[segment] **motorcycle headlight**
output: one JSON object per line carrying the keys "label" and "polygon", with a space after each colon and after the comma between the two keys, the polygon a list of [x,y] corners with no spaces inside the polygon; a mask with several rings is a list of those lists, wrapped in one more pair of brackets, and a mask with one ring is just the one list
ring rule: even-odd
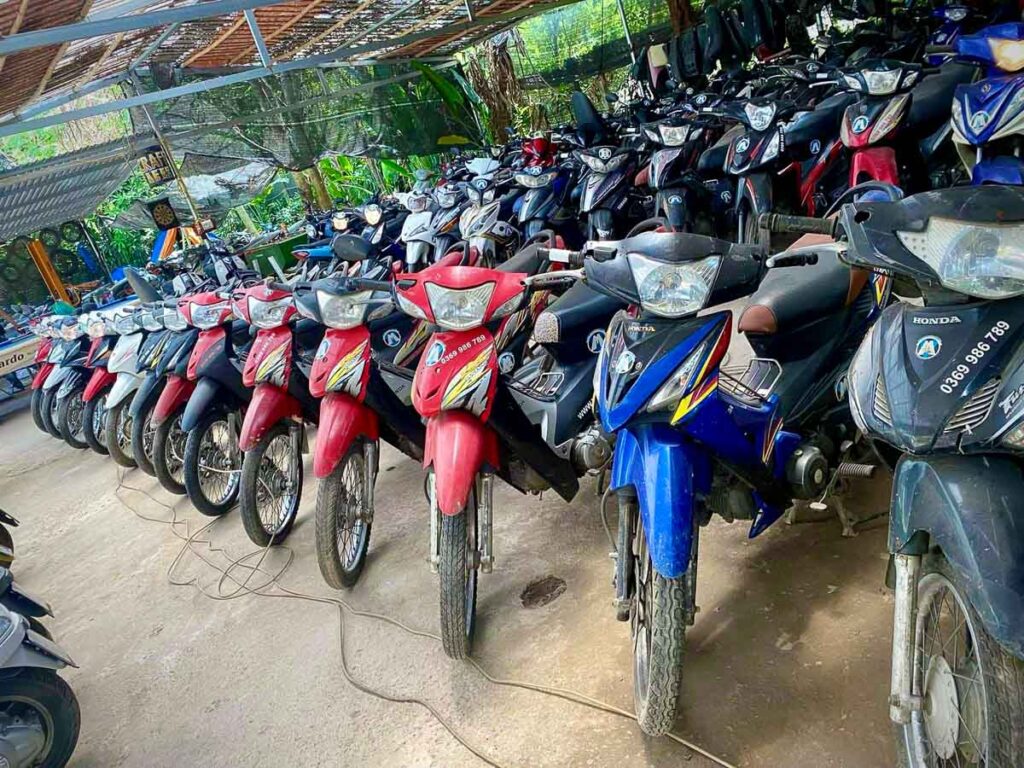
{"label": "motorcycle headlight", "polygon": [[293,304],[292,296],[270,301],[264,301],[251,296],[248,298],[249,316],[253,326],[262,329],[269,329],[278,327],[284,323],[288,312]]}
{"label": "motorcycle headlight", "polygon": [[516,183],[526,188],[533,189],[549,186],[557,175],[557,171],[553,171],[536,175],[528,173],[517,173],[515,176]]}
{"label": "motorcycle headlight", "polygon": [[968,9],[965,7],[954,7],[945,9],[945,17],[949,20],[957,22],[963,21],[967,17]]}
{"label": "motorcycle headlight", "polygon": [[184,331],[188,327],[184,317],[177,308],[169,308],[165,310],[163,318],[163,324],[166,329],[177,332]]}
{"label": "motorcycle headlight", "polygon": [[686,140],[688,136],[688,126],[675,126],[661,125],[659,128],[662,144],[673,147],[682,145]]}
{"label": "motorcycle headlight", "polygon": [[579,154],[581,160],[592,170],[598,173],[611,173],[623,165],[628,157],[628,153],[623,153],[612,155],[608,160],[603,160],[595,155],[584,153]]}
{"label": "motorcycle headlight", "polygon": [[982,299],[999,299],[1024,294],[1024,224],[972,224],[933,216],[923,232],[896,232],[905,247],[934,270],[943,286],[957,292]]}
{"label": "motorcycle headlight", "polygon": [[114,321],[114,328],[117,334],[122,335],[130,334],[138,330],[134,314],[125,314],[117,317]]}
{"label": "motorcycle headlight", "polygon": [[776,131],[769,141],[761,158],[762,162],[767,162],[776,158],[779,154],[781,142],[781,132]]}
{"label": "motorcycle headlight", "polygon": [[69,323],[61,327],[60,335],[63,340],[68,341],[73,341],[78,338],[83,333],[77,322],[73,323]]}
{"label": "motorcycle headlight", "polygon": [[224,313],[230,309],[230,304],[226,301],[211,305],[204,305],[192,304],[190,314],[193,326],[202,330],[207,330],[218,326]]}
{"label": "motorcycle headlight", "polygon": [[377,226],[380,222],[383,216],[383,211],[380,206],[374,204],[366,207],[364,211],[364,215],[365,219],[370,226]]}
{"label": "motorcycle headlight", "polygon": [[454,207],[457,200],[457,193],[449,191],[439,191],[436,196],[437,201],[439,206],[446,209]]}
{"label": "motorcycle headlight", "polygon": [[669,263],[658,261],[636,253],[630,253],[627,257],[638,292],[642,308],[662,317],[674,318],[694,313],[702,309],[709,295],[721,260],[720,256],[710,256],[697,261],[680,263]]}
{"label": "motorcycle headlight", "polygon": [[497,221],[500,210],[500,203],[493,202],[481,207],[471,207],[466,209],[461,216],[459,224],[461,234],[465,238],[475,237],[484,234],[490,230]]}
{"label": "motorcycle headlight", "polygon": [[674,411],[678,405],[680,400],[693,383],[693,379],[699,371],[699,364],[702,359],[708,343],[706,340],[700,344],[683,362],[668,381],[653,395],[645,409],[648,412],[656,412],[664,410]]}
{"label": "motorcycle headlight", "polygon": [[343,232],[348,229],[349,221],[348,216],[343,214],[335,214],[332,218],[332,229],[336,232]]}
{"label": "motorcycle headlight", "polygon": [[366,291],[343,295],[334,294],[323,291],[317,291],[317,299],[320,312],[324,325],[334,329],[345,330],[361,325],[365,320],[372,291]]}
{"label": "motorcycle headlight", "polygon": [[410,194],[407,200],[407,207],[410,212],[415,213],[421,212],[426,210],[428,205],[428,198],[424,195],[416,195]]}
{"label": "motorcycle headlight", "polygon": [[395,296],[399,309],[404,313],[414,318],[425,321],[428,319],[423,310],[416,304],[404,296],[400,291],[396,291]]}
{"label": "motorcycle headlight", "polygon": [[158,331],[163,329],[163,315],[162,310],[146,310],[140,313],[139,320],[143,328],[148,331],[153,332]]}
{"label": "motorcycle headlight", "polygon": [[775,104],[760,106],[749,103],[744,106],[744,111],[751,128],[757,131],[764,131],[769,127],[776,113],[776,108]]}
{"label": "motorcycle headlight", "polygon": [[492,281],[473,288],[453,290],[427,281],[425,289],[436,324],[448,330],[464,330],[481,325],[495,285]]}
{"label": "motorcycle headlight", "polygon": [[872,129],[869,140],[872,144],[880,140],[897,126],[902,118],[903,112],[910,98],[910,94],[904,94],[891,100],[885,108]]}
{"label": "motorcycle headlight", "polygon": [[1016,72],[1024,68],[1024,41],[1005,39],[989,38],[989,43],[994,63],[999,69],[1006,72]]}
{"label": "motorcycle headlight", "polygon": [[868,92],[872,95],[891,95],[896,89],[900,79],[901,71],[898,69],[881,71],[863,70],[861,73],[868,88]]}
{"label": "motorcycle headlight", "polygon": [[313,241],[318,239],[318,232],[316,227],[311,224],[307,224],[305,228],[305,233],[308,240]]}

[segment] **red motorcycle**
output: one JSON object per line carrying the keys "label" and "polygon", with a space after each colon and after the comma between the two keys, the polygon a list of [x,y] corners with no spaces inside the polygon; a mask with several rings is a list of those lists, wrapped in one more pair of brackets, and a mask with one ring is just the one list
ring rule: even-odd
{"label": "red motorcycle", "polygon": [[187,403],[196,387],[196,382],[188,377],[188,369],[192,351],[199,337],[199,331],[188,326],[182,307],[190,300],[186,297],[177,302],[169,302],[165,307],[163,321],[165,328],[176,335],[160,363],[160,369],[164,373],[165,383],[153,408],[150,424],[154,430],[152,453],[152,464],[157,478],[164,489],[175,495],[185,495],[187,491],[184,479],[184,459],[188,433],[182,428],[182,421]]}
{"label": "red motorcycle", "polygon": [[33,420],[39,431],[48,432],[47,428],[44,422],[42,413],[43,395],[43,385],[55,366],[55,362],[50,362],[48,358],[54,345],[54,341],[50,327],[44,319],[32,329],[41,339],[32,362],[38,367],[31,383],[32,392],[30,405]]}
{"label": "red motorcycle", "polygon": [[106,421],[106,396],[112,388],[117,379],[117,374],[109,371],[107,363],[118,338],[112,319],[97,315],[88,323],[87,331],[92,340],[85,365],[93,370],[82,394],[84,409],[82,419],[82,433],[85,441],[92,450],[101,455],[108,455],[109,451],[105,443]]}
{"label": "red motorcycle", "polygon": [[237,314],[258,329],[243,372],[243,385],[255,389],[242,426],[239,445],[244,452],[239,499],[241,516],[247,535],[258,546],[284,541],[294,524],[301,498],[303,477],[302,456],[307,450],[304,423],[318,424],[320,402],[309,393],[309,379],[314,355],[323,337],[324,329],[312,320],[299,320],[290,285],[261,284],[234,294],[233,305]]}

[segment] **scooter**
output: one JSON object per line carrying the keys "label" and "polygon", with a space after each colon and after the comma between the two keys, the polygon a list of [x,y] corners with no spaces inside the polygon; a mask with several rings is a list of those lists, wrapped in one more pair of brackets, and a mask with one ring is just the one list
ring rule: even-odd
{"label": "scooter", "polygon": [[28,619],[0,605],[0,749],[0,764],[14,768],[33,768],[37,766],[63,767],[70,759],[78,741],[81,720],[78,702],[73,691],[57,672],[67,666],[78,667],[69,655],[56,643],[31,628]]}
{"label": "scooter", "polygon": [[7,528],[18,527],[19,522],[12,516],[0,508],[0,567],[9,568],[15,557],[13,539],[10,532]]}
{"label": "scooter", "polygon": [[47,360],[55,365],[42,385],[43,397],[41,405],[41,414],[44,424],[51,435],[59,439],[63,439],[59,420],[62,389],[67,395],[70,390],[64,387],[66,383],[76,384],[82,376],[81,372],[88,349],[84,342],[85,332],[77,317],[64,316],[54,323],[62,341],[53,347]]}
{"label": "scooter", "polygon": [[106,419],[106,398],[116,381],[117,375],[108,369],[108,363],[118,337],[113,325],[113,318],[109,313],[97,312],[88,320],[88,334],[92,340],[86,364],[92,371],[81,397],[84,404],[82,419],[82,436],[89,447],[95,452],[101,455],[109,455],[105,441]]}
{"label": "scooter", "polygon": [[30,406],[33,422],[40,431],[48,431],[44,421],[42,407],[44,394],[43,385],[56,364],[49,360],[55,341],[48,321],[44,320],[33,325],[33,332],[41,338],[35,353],[33,363],[37,367],[31,385],[32,392]]}
{"label": "scooter", "polygon": [[116,381],[106,396],[106,412],[104,441],[109,454],[119,466],[129,468],[136,467],[131,447],[133,426],[130,411],[131,400],[143,380],[139,370],[140,348],[149,332],[144,329],[139,309],[123,310],[115,314],[114,327],[119,337],[111,353],[107,366],[109,373],[117,375]]}

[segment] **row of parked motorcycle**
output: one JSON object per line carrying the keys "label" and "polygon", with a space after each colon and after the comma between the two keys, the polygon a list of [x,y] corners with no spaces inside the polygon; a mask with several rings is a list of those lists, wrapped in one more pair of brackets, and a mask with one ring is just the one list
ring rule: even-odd
{"label": "row of parked motorcycle", "polygon": [[[544,137],[510,141],[484,158],[453,157],[436,183],[422,173],[409,193],[311,219],[296,274],[262,280],[231,254],[212,250],[203,269],[183,270],[158,295],[140,282],[137,303],[40,322],[41,347],[32,410],[39,428],[151,474],[206,515],[222,515],[238,504],[245,531],[260,546],[282,543],[294,524],[304,489],[303,456],[312,441],[318,564],[327,583],[339,589],[357,583],[369,548],[381,440],[424,464],[429,561],[439,578],[439,614],[444,650],[457,659],[472,652],[479,575],[494,568],[495,482],[528,494],[551,490],[571,502],[588,474],[600,478],[602,517],[612,507],[614,611],[631,629],[636,717],[646,734],[663,735],[675,722],[683,672],[685,631],[696,619],[699,534],[715,514],[760,534],[796,503],[832,507],[850,533],[857,523],[845,506],[851,484],[885,465],[894,473],[888,581],[895,592],[891,706],[901,759],[908,765],[1024,766],[1024,543],[1021,514],[1024,383],[1018,314],[1024,292],[1024,193],[1020,152],[1024,56],[1024,23],[987,24],[996,12],[946,5],[910,39],[882,23],[829,34],[814,58],[783,56],[688,84],[676,79],[662,50],[645,51],[651,88],[602,116],[582,94],[572,96],[576,123]],[[741,361],[734,326],[754,352]],[[736,323],[727,302],[746,301]]]}

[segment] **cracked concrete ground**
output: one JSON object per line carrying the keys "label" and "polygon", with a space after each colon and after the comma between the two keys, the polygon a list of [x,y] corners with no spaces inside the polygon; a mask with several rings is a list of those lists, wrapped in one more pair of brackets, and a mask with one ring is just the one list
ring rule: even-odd
{"label": "cracked concrete ground", "polygon": [[[483,766],[421,707],[380,701],[349,686],[340,668],[338,608],[297,599],[245,597],[214,602],[190,586],[172,586],[167,573],[184,546],[167,525],[140,519],[115,496],[118,472],[111,460],[71,448],[37,431],[23,406],[0,417],[0,504],[24,523],[15,531],[17,579],[54,604],[53,633],[82,667],[65,673],[81,703],[84,725],[72,766],[79,768],[217,766]],[[854,539],[843,539],[836,519],[793,526],[781,521],[756,540],[747,540],[745,524],[714,521],[702,536],[698,592],[701,610],[687,638],[685,681],[677,733],[737,766],[877,768],[894,764],[886,706],[892,599],[884,588],[886,520],[875,520]],[[496,494],[496,572],[481,578],[476,658],[495,677],[569,688],[631,711],[629,626],[615,621],[611,605],[609,548],[600,521],[592,482],[569,506],[552,494],[525,498],[503,486]],[[713,766],[668,740],[646,738],[627,720],[544,695],[489,683],[472,666],[446,659],[438,643],[369,618],[345,620],[348,663],[358,679],[393,696],[425,698],[466,738],[502,766]],[[416,629],[436,632],[436,581],[426,566],[427,528],[420,467],[387,449],[382,457],[370,558],[359,586],[343,597],[359,609],[387,614]],[[284,548],[269,552],[263,567],[277,571],[293,558],[280,580],[291,590],[322,596],[338,595],[323,584],[314,559],[312,510],[316,482],[309,473],[299,522]],[[222,565],[252,551],[235,511],[212,525],[194,550]],[[124,480],[175,506],[173,513],[194,531],[210,521],[160,489],[156,481],[134,470]],[[532,581],[551,575],[566,581],[566,592],[544,607],[524,609],[519,596]],[[183,555],[172,576],[216,593],[218,575],[194,553]],[[857,486],[857,512],[878,512],[887,505],[887,479]],[[138,492],[122,491],[122,497],[147,517],[169,521],[172,513]]]}

